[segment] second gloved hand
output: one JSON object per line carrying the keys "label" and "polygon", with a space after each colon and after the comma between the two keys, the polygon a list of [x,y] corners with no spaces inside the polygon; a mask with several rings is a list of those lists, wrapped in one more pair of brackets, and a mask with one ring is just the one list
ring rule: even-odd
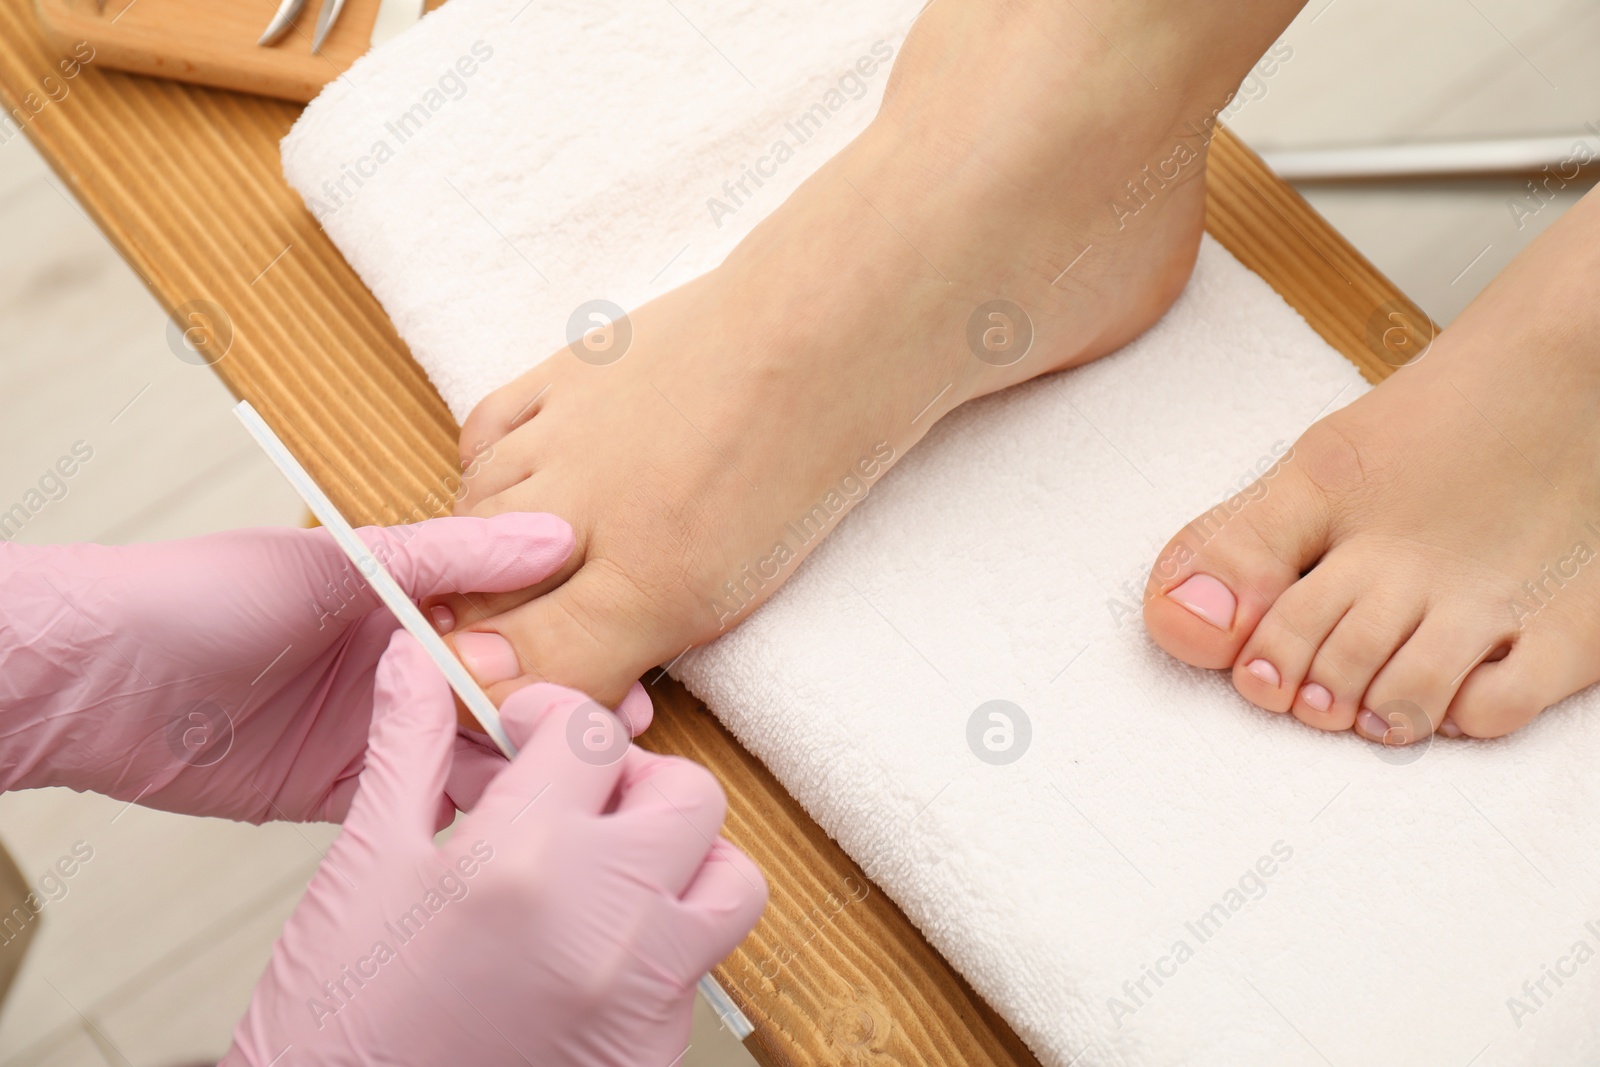
{"label": "second gloved hand", "polygon": [[695,983],[743,939],[766,904],[766,884],[752,861],[719,837],[726,803],[712,775],[693,763],[628,748],[623,724],[578,692],[542,683],[513,693],[501,708],[506,729],[520,749],[442,846],[435,846],[433,816],[450,770],[455,724],[449,690],[410,635],[396,634],[379,669],[367,765],[346,823],[278,942],[222,1067],[336,1067],[372,1064],[570,1067],[673,1067],[687,1048]]}

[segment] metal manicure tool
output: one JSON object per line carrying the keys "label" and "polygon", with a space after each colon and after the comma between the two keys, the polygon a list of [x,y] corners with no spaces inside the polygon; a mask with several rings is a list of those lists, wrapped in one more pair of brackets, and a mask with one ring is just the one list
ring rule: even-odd
{"label": "metal manicure tool", "polygon": [[[424,0],[381,0],[370,36],[370,45],[376,47],[402,32],[420,19],[424,13]],[[281,4],[258,42],[258,46],[271,46],[284,37],[304,8],[306,0],[282,0]],[[311,50],[313,54],[319,53],[323,43],[341,14],[345,0],[323,0],[315,29]]]}
{"label": "metal manicure tool", "polygon": [[[270,46],[282,38],[289,30],[304,8],[306,0],[283,0],[258,42],[258,46]],[[315,29],[311,50],[313,54],[318,53],[343,8],[344,0],[323,0]]]}

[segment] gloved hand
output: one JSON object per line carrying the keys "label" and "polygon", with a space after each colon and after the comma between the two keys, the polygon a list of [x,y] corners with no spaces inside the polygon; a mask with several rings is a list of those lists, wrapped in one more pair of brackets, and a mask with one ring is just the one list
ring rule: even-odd
{"label": "gloved hand", "polygon": [[345,825],[280,938],[221,1067],[379,1064],[451,1067],[610,1065],[672,1067],[687,1048],[695,983],[751,930],[766,902],[766,884],[752,861],[719,837],[726,801],[712,776],[696,764],[629,748],[623,754],[584,732],[617,737],[624,727],[579,692],[540,683],[512,693],[501,708],[506,729],[520,749],[441,848],[435,845],[433,816],[450,769],[455,724],[449,690],[410,635],[395,634],[379,668],[367,764]]}
{"label": "gloved hand", "polygon": [[[348,808],[364,758],[375,666],[398,624],[324,530],[276,528],[237,531],[184,541],[123,546],[0,544],[0,789],[64,785],[168,810],[246,820],[339,820]],[[412,597],[459,591],[497,592],[527,588],[555,572],[573,548],[571,529],[554,515],[508,514],[491,519],[445,518],[404,527],[363,529],[363,538]],[[458,790],[472,798],[505,761],[463,737]],[[619,711],[636,731],[650,722],[650,699],[637,684]],[[438,822],[447,825],[455,809],[442,799]]]}

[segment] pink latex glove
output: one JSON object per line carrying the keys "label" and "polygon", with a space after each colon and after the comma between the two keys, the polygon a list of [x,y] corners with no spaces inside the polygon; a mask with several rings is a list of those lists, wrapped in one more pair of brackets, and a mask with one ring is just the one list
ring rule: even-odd
{"label": "pink latex glove", "polygon": [[719,837],[726,802],[714,778],[699,765],[630,748],[597,758],[584,730],[617,736],[623,726],[579,692],[541,683],[513,693],[501,708],[506,729],[520,750],[442,846],[435,846],[433,816],[450,770],[455,722],[450,694],[439,673],[408,634],[399,633],[379,667],[366,769],[344,827],[280,938],[221,1067],[366,1064],[672,1067],[687,1048],[695,982],[744,938],[766,904],[766,884],[752,861]]}
{"label": "pink latex glove", "polygon": [[[250,821],[340,819],[348,808],[365,755],[375,667],[397,624],[324,530],[278,528],[236,531],[184,541],[123,546],[0,544],[0,789],[64,785],[168,810]],[[556,571],[573,548],[572,530],[555,516],[511,513],[490,519],[444,518],[404,527],[363,529],[360,534],[408,593],[417,598],[452,591],[501,592],[529,587]],[[456,787],[472,799],[505,761],[464,737]],[[650,699],[637,685],[620,711],[637,730],[650,722]],[[446,825],[455,809],[444,799],[436,818]]]}

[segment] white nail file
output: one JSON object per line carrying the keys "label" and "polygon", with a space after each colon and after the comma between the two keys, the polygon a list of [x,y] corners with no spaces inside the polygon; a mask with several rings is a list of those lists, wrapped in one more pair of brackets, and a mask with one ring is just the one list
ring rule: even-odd
{"label": "white nail file", "polygon": [[239,402],[233,412],[300,496],[367,582],[402,625],[423,646],[472,715],[507,758],[513,758],[517,752],[503,728],[498,710],[404,591],[248,401]]}
{"label": "white nail file", "polygon": [[[233,412],[400,623],[428,653],[467,708],[508,759],[516,756],[516,750],[503,728],[498,710],[400,586],[248,401],[240,401]],[[742,1042],[755,1028],[711,975],[707,974],[698,981],[698,990],[732,1034]]]}

